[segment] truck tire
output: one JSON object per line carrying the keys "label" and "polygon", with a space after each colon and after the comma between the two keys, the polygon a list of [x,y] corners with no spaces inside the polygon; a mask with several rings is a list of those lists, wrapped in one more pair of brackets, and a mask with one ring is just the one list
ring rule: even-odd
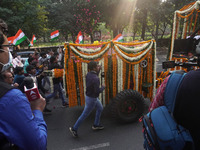
{"label": "truck tire", "polygon": [[138,121],[138,120],[142,115],[144,111],[145,104],[144,101],[144,97],[138,92],[131,89],[129,89],[127,90],[121,91],[121,92],[117,94],[115,98],[113,100],[111,107],[112,112],[112,116],[119,121],[125,123],[129,123]]}

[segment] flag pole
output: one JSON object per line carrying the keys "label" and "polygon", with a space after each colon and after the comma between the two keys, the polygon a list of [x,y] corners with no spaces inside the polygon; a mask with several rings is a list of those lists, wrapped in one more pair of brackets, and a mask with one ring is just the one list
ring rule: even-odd
{"label": "flag pole", "polygon": [[27,36],[28,43],[29,42],[30,43],[31,42]]}

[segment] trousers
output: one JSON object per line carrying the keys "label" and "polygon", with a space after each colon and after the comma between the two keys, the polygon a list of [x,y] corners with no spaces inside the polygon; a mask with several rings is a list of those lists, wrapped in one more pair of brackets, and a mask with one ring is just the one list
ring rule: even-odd
{"label": "trousers", "polygon": [[66,101],[65,102],[65,97],[63,93],[63,89],[61,83],[57,83],[59,84],[54,84],[54,89],[53,93],[52,93],[49,95],[45,97],[47,101],[51,98],[55,97],[57,93],[58,91],[59,93],[59,97],[61,98],[62,102],[63,106],[64,105]]}
{"label": "trousers", "polygon": [[98,126],[100,124],[100,120],[101,114],[103,110],[103,107],[99,99],[98,98],[94,98],[86,96],[85,101],[85,105],[84,109],[82,113],[76,122],[73,127],[73,129],[77,131],[82,122],[85,120],[95,107],[96,110],[96,113],[94,123],[94,125]]}

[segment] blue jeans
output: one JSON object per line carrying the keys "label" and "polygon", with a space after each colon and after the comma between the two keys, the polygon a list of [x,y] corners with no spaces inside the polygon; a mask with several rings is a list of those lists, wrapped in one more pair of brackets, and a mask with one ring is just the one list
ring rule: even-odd
{"label": "blue jeans", "polygon": [[59,97],[61,98],[62,102],[63,106],[64,105],[66,101],[65,102],[65,97],[63,93],[63,89],[61,83],[57,84],[54,84],[54,89],[53,93],[49,94],[51,95],[46,96],[46,100],[50,100],[48,99],[55,97],[57,93],[58,91],[59,93]]}
{"label": "blue jeans", "polygon": [[95,118],[94,125],[98,126],[100,122],[101,112],[102,114],[103,108],[103,107],[99,99],[97,98],[93,98],[86,96],[85,102],[85,106],[83,111],[81,115],[78,119],[73,127],[73,129],[77,131],[80,125],[88,116],[92,111],[95,107],[96,109],[96,114]]}

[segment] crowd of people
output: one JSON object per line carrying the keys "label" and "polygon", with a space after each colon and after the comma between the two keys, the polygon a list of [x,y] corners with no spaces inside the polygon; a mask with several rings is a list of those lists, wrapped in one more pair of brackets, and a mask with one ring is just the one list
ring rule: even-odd
{"label": "crowd of people", "polygon": [[[13,86],[17,87],[18,88],[24,93],[24,78],[26,77],[30,77],[34,80],[33,81],[37,86],[40,94],[45,98],[46,98],[47,104],[49,103],[50,99],[59,96],[59,98],[61,98],[63,107],[67,107],[68,105],[66,98],[66,97],[63,92],[63,85],[62,78],[53,78],[53,85],[49,84],[51,83],[48,75],[46,71],[46,70],[59,69],[63,69],[63,61],[64,61],[63,57],[64,57],[62,48],[58,48],[57,52],[53,52],[51,49],[48,53],[46,52],[39,52],[36,48],[34,53],[29,55],[28,59],[26,59],[24,63],[20,58],[21,57],[16,55],[16,53],[13,54],[14,57],[12,61],[12,70],[13,68],[12,74],[10,71],[8,76],[12,76],[9,81],[5,76],[9,73],[4,72],[5,80],[3,80]],[[51,112],[51,110],[46,107],[45,108],[44,112]],[[54,90],[52,92],[50,86],[54,86]]]}

